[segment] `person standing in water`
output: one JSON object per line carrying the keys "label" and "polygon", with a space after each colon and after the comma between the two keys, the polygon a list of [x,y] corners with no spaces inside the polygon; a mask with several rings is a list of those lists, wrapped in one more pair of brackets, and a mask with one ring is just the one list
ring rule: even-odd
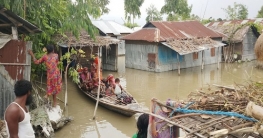
{"label": "person standing in water", "polygon": [[46,46],[47,52],[47,54],[46,54],[39,59],[37,60],[34,55],[32,51],[33,50],[28,50],[28,52],[33,58],[35,64],[40,64],[44,62],[46,66],[47,70],[47,92],[45,96],[45,98],[46,98],[51,95],[53,95],[53,107],[56,107],[57,103],[56,96],[61,90],[62,84],[62,80],[59,69],[58,68],[58,63],[59,61],[58,54],[54,53],[54,46],[52,45],[48,45]]}
{"label": "person standing in water", "polygon": [[16,97],[15,99],[6,109],[4,116],[6,127],[8,138],[35,138],[35,136],[34,131],[30,122],[30,115],[26,107],[26,105],[28,105],[33,102],[32,101],[31,90],[32,92],[32,85],[29,81],[25,80],[21,80],[17,81],[14,87],[14,92]]}

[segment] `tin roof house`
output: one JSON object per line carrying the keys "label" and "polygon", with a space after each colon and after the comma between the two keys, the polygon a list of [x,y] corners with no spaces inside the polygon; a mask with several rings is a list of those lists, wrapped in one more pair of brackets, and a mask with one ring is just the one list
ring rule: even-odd
{"label": "tin roof house", "polygon": [[244,60],[242,61],[250,60],[254,60],[255,58],[254,46],[258,37],[259,37],[259,31],[258,33],[256,29],[252,24],[254,23],[263,25],[263,18],[259,18],[257,19],[237,20],[227,21],[213,22],[206,24],[207,27],[213,30],[221,33],[225,35],[222,40],[223,40],[223,42],[227,44],[223,49],[223,60],[226,62],[233,62],[239,60]]}
{"label": "tin roof house", "polygon": [[219,63],[221,60],[221,48],[219,48],[225,44],[221,43],[223,35],[208,28],[196,21],[173,22],[163,21],[154,21],[148,23],[144,25],[142,29],[124,37],[121,39],[125,40],[126,53],[125,58],[125,63],[126,67],[131,68],[149,71],[158,72],[162,72],[167,71],[174,70],[178,69],[178,73],[180,74],[180,68],[187,68],[202,65],[202,69],[205,64],[210,64]]}
{"label": "tin roof house", "polygon": [[[130,34],[134,32],[133,30],[125,26],[120,24],[113,21],[101,20],[95,20],[91,23],[98,29],[101,36],[108,36],[113,37],[117,39],[119,39],[126,35]],[[125,55],[125,44],[124,40],[120,40],[122,41],[118,44],[118,51],[117,55]]]}
{"label": "tin roof house", "polygon": [[[92,21],[92,24],[98,28],[101,36],[108,36],[113,37],[117,39],[119,39],[126,35],[130,34],[134,32],[133,30],[125,26],[120,24],[113,21],[99,20],[95,20],[97,21]],[[125,55],[125,43],[122,39],[118,45],[118,55]]]}
{"label": "tin roof house", "polygon": [[[68,52],[71,48],[78,49],[82,49],[85,53],[85,57],[81,57],[77,59],[76,60],[73,56],[72,59],[73,60],[69,66],[74,66],[77,64],[75,63],[80,63],[83,67],[87,67],[90,68],[90,67],[89,59],[98,52],[100,54],[97,56],[100,56],[102,61],[101,65],[103,70],[118,71],[118,62],[117,57],[119,40],[115,38],[113,38],[109,36],[95,36],[96,41],[92,39],[88,33],[84,30],[83,29],[80,33],[78,40],[74,35],[70,33],[66,33],[66,37],[60,35],[56,36],[55,40],[57,41],[59,46],[60,46],[60,55],[63,55]],[[65,60],[63,64],[65,68],[67,64]],[[71,40],[70,42],[69,44],[69,40]]]}
{"label": "tin roof house", "polygon": [[31,58],[29,54],[27,54],[27,50],[32,48],[32,42],[25,41],[20,39],[19,36],[21,34],[28,34],[39,33],[42,31],[29,22],[20,17],[4,7],[0,6],[0,85],[0,119],[3,119],[3,115],[6,108],[15,98],[14,92],[13,91],[14,85],[17,80],[23,79],[30,80],[31,68]]}

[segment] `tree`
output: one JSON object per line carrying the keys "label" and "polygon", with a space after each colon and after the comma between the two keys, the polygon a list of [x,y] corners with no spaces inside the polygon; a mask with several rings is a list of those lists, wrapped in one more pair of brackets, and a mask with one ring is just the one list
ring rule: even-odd
{"label": "tree", "polygon": [[[109,4],[109,0],[76,0],[73,3],[72,0],[19,0],[0,0],[1,5],[3,3],[5,7],[11,10],[37,26],[44,32],[38,35],[30,35],[25,38],[28,40],[30,40],[34,42],[33,49],[34,53],[39,56],[43,55],[42,47],[47,44],[52,42],[54,35],[60,34],[64,35],[66,33],[72,34],[78,38],[81,30],[86,30],[91,37],[95,40],[95,36],[99,31],[93,26],[89,16],[96,18],[100,17],[104,13],[106,13],[110,10],[105,6]],[[75,53],[69,50],[67,54],[66,52],[67,64],[68,64],[65,71],[65,84],[66,86],[65,93],[67,93],[67,74],[68,66],[71,61],[69,59],[71,54]],[[72,70],[69,74],[76,74],[76,71]],[[32,67],[32,71],[36,71],[33,65]],[[67,99],[65,95],[65,104],[67,103]],[[70,39],[68,45],[70,48]]]}
{"label": "tree", "polygon": [[263,5],[260,10],[258,12],[257,18],[263,18]]}
{"label": "tree", "polygon": [[190,14],[192,9],[192,6],[188,6],[187,0],[165,0],[165,5],[162,7],[161,12],[163,15],[164,13],[168,15],[167,18],[168,21],[183,20],[188,19],[190,18]]}
{"label": "tree", "polygon": [[161,21],[162,19],[162,15],[158,10],[152,3],[146,10],[148,17],[147,15],[146,20],[147,22],[152,21]]}
{"label": "tree", "polygon": [[133,19],[133,22],[132,22],[134,25],[134,20],[136,17],[140,17],[141,15],[140,8],[142,5],[144,1],[145,0],[124,0],[124,5],[125,15],[125,19],[127,19],[130,24],[131,22],[131,15]]}
{"label": "tree", "polygon": [[132,28],[137,27],[138,27],[140,26],[136,23],[131,23],[127,22],[123,24],[125,25],[123,26],[125,26],[132,29]]}
{"label": "tree", "polygon": [[190,17],[191,21],[192,20],[200,21],[201,19],[198,15],[192,14]]}
{"label": "tree", "polygon": [[201,23],[205,25],[206,24],[212,22],[216,21],[215,20],[215,19],[211,17],[207,19],[203,19],[202,18]]}
{"label": "tree", "polygon": [[226,18],[230,20],[240,19],[242,20],[247,18],[248,14],[248,10],[246,6],[242,4],[237,4],[239,3],[234,2],[234,6],[232,7],[229,5],[225,10],[223,7],[223,9],[226,13],[227,14]]}
{"label": "tree", "polygon": [[222,18],[218,18],[217,21],[223,21],[223,19]]}

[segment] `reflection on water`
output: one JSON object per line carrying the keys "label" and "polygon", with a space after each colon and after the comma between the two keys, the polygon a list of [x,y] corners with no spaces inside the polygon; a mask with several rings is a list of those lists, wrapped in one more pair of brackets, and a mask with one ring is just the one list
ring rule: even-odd
{"label": "reflection on water", "polygon": [[[119,57],[119,72],[104,72],[103,76],[105,77],[110,73],[117,77],[119,77],[121,81],[121,85],[128,90],[147,111],[148,109],[151,97],[155,97],[163,101],[167,100],[168,98],[177,99],[185,99],[190,92],[198,89],[208,87],[206,86],[214,84],[225,85],[230,85],[234,83],[245,83],[250,79],[257,81],[262,80],[263,75],[262,71],[254,67],[254,62],[249,62],[241,64],[236,63],[230,64],[221,64],[219,69],[217,69],[217,65],[207,65],[202,72],[200,67],[190,68],[181,70],[181,75],[178,77],[177,70],[168,72],[158,73],[149,72],[138,70],[124,68],[125,61],[125,57]],[[99,106],[97,113],[97,120],[93,121],[92,119],[95,106],[95,103],[91,101],[85,95],[81,93],[75,85],[69,81],[68,88],[69,96],[68,103],[67,114],[74,117],[74,121],[69,124],[57,132],[55,136],[57,138],[107,138],[111,137],[118,138],[122,138],[131,137],[136,131],[136,123],[135,116],[131,117],[126,117],[108,110]],[[60,97],[64,96],[60,93]]]}

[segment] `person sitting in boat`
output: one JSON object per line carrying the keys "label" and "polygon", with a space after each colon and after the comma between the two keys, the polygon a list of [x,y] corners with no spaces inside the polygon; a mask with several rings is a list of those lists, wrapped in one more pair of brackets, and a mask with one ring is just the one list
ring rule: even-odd
{"label": "person sitting in boat", "polygon": [[91,76],[93,84],[93,86],[97,87],[98,85],[98,75],[94,67],[92,65],[91,70]]}
{"label": "person sitting in boat", "polygon": [[121,85],[120,84],[120,80],[121,79],[117,78],[115,80],[115,85],[113,86],[113,90],[115,91],[113,91],[115,95],[116,95],[118,99],[120,99],[125,96],[123,92],[124,91]]}
{"label": "person sitting in boat", "polygon": [[92,83],[91,76],[90,72],[89,72],[87,67],[84,67],[80,75],[80,81],[82,85],[81,87],[85,90],[91,91],[89,90],[93,89]]}
{"label": "person sitting in boat", "polygon": [[115,80],[113,75],[111,74],[109,74],[107,78],[105,83],[106,87],[106,95],[111,96],[113,94],[114,90],[114,88],[113,88],[115,84]]}

